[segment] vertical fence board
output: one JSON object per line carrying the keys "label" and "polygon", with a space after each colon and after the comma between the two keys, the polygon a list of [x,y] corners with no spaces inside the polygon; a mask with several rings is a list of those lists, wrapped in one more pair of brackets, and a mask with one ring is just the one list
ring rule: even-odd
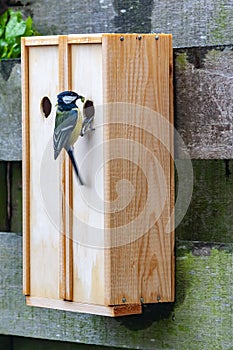
{"label": "vertical fence board", "polygon": [[6,170],[6,162],[0,162],[0,188],[1,192],[0,211],[0,231],[8,231],[8,227],[7,210],[7,189]]}
{"label": "vertical fence board", "polygon": [[10,226],[11,232],[17,232],[21,233],[22,231],[22,167],[21,162],[14,162],[12,163],[11,172],[11,221]]}

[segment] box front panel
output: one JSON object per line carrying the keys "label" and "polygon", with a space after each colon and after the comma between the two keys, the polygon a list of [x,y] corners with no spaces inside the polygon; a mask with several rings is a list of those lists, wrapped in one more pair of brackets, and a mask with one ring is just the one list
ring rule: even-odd
{"label": "box front panel", "polygon": [[[73,257],[74,255],[73,275],[74,289],[73,300],[77,302],[82,302],[100,304],[104,304],[105,291],[104,246],[104,202],[103,173],[102,169],[104,161],[103,156],[103,110],[102,87],[102,48],[101,44],[73,44],[71,49],[72,73],[72,89],[80,94],[93,101],[95,109],[94,131],[90,131],[85,135],[79,138],[75,145],[75,154],[81,175],[84,182],[84,186],[80,186],[75,176],[73,179]],[[79,102],[80,109],[83,110],[83,104]]]}
{"label": "box front panel", "polygon": [[[59,162],[55,161],[53,157],[53,140],[52,140],[54,124],[56,97],[58,90],[58,47],[54,46],[42,47],[29,47],[29,109],[30,159],[25,160],[30,163],[30,213],[25,214],[30,216],[30,295],[51,298],[58,298],[59,284],[59,204],[60,200],[59,195]],[[46,96],[51,100],[53,108],[51,114],[46,119],[41,110],[41,100]]]}

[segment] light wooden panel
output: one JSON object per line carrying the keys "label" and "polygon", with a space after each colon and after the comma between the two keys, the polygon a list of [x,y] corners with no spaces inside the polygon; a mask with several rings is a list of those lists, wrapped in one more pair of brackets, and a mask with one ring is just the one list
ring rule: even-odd
{"label": "light wooden panel", "polygon": [[58,298],[59,272],[59,166],[59,162],[54,161],[52,139],[54,124],[55,108],[52,114],[47,118],[43,118],[40,108],[40,102],[44,96],[48,96],[51,100],[53,107],[56,103],[56,97],[58,89],[58,47],[29,47],[29,94],[30,144],[30,160],[30,212],[25,213],[30,217],[30,295],[52,298]]}
{"label": "light wooden panel", "polygon": [[102,34],[71,34],[67,36],[65,35],[55,36],[57,35],[47,36],[38,36],[28,37],[24,38],[25,44],[27,46],[45,46],[58,45],[59,43],[60,38],[62,37],[67,39],[69,44],[96,44],[94,43],[100,44],[102,40]]}
{"label": "light wooden panel", "polygon": [[[103,110],[102,106],[103,102],[102,91],[102,48],[100,44],[91,45],[85,44],[72,45],[72,89],[85,97],[93,100],[96,110],[94,126],[96,130],[83,137],[80,137],[75,145],[75,156],[84,182],[84,186],[79,185],[75,176],[73,180],[74,212],[73,245],[74,243],[74,301],[89,303],[104,304],[105,287],[104,264],[104,201],[103,172],[100,170],[103,165]],[[82,103],[79,103],[80,108],[82,111]]]}
{"label": "light wooden panel", "polygon": [[21,65],[22,75],[22,144],[23,148],[22,157],[22,170],[23,198],[23,293],[29,296],[30,292],[30,218],[29,214],[30,208],[30,158],[29,125],[29,50],[25,46],[25,40],[23,37],[21,45],[22,59]]}
{"label": "light wooden panel", "polygon": [[[72,184],[73,178],[72,167],[67,153],[63,150],[60,155],[59,159],[60,163],[60,201],[59,199],[60,207],[60,265],[59,263],[60,275],[59,292],[60,298],[67,300],[72,300],[73,296],[73,247],[72,243],[73,227],[73,217],[71,211],[73,207],[73,189]],[[71,54],[67,36],[59,36],[58,42],[59,44],[58,51],[59,49],[59,92],[67,90],[71,90]]]}
{"label": "light wooden panel", "polygon": [[60,309],[60,310],[91,314],[98,315],[113,317],[119,316],[123,316],[142,313],[142,306],[138,304],[124,305],[118,305],[111,307],[106,306],[102,305],[95,305],[86,303],[82,303],[70,302],[62,300],[55,300],[46,298],[36,297],[27,297],[27,305],[55,309]]}
{"label": "light wooden panel", "polygon": [[[107,275],[110,280],[107,299],[109,304],[138,303],[142,300],[147,303],[161,301],[171,301],[173,297],[172,287],[173,261],[173,234],[166,233],[166,228],[171,212],[171,194],[170,189],[171,181],[170,142],[170,135],[169,122],[171,118],[170,96],[172,92],[170,82],[171,48],[171,35],[160,35],[159,39],[152,35],[146,36],[142,35],[139,40],[138,35],[103,35],[104,102],[109,104],[105,118],[106,127],[105,138],[107,142],[105,149],[106,158],[113,159],[105,166],[105,191],[106,203],[105,210],[106,214],[105,227],[108,232],[108,243],[112,248],[106,256]],[[125,197],[125,188],[116,188],[118,180],[127,179],[134,188],[134,193],[130,203],[124,207],[116,208],[115,200],[117,195],[121,197]],[[146,211],[141,221],[137,219],[142,213],[145,207]],[[124,142],[124,151],[119,150]],[[121,102],[117,106],[114,102]],[[168,149],[162,143],[167,144]]]}

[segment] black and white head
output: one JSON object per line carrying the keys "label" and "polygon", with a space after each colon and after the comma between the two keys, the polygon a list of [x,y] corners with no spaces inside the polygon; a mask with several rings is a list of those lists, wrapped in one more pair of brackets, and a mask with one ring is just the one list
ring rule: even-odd
{"label": "black and white head", "polygon": [[75,102],[80,98],[83,103],[85,99],[84,97],[80,95],[75,92],[71,91],[64,91],[57,95],[58,105],[61,106],[75,105]]}

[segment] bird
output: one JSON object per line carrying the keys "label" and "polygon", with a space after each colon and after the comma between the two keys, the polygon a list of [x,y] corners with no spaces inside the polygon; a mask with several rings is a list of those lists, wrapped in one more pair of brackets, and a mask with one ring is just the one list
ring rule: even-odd
{"label": "bird", "polygon": [[73,145],[77,140],[80,134],[82,127],[82,114],[76,103],[79,98],[83,103],[86,98],[73,91],[63,91],[57,95],[57,108],[56,113],[54,131],[53,135],[54,157],[55,161],[63,148],[67,151],[68,154],[75,172],[80,183],[82,185],[84,184],[80,176],[79,172],[78,167],[75,160],[73,150],[74,149]]}
{"label": "bird", "polygon": [[82,127],[80,135],[83,136],[90,130],[93,131],[96,129],[93,126],[93,124],[95,112],[94,104],[92,100],[88,99],[86,99],[83,106],[83,116],[84,118],[82,123]]}

